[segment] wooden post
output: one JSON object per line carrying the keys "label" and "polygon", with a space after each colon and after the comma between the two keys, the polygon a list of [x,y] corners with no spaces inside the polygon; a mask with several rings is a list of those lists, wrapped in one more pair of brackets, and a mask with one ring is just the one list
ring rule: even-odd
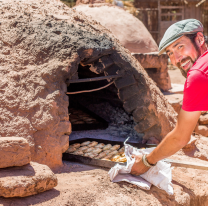
{"label": "wooden post", "polygon": [[182,20],[184,20],[184,14],[185,6],[183,6],[182,11]]}
{"label": "wooden post", "polygon": [[157,42],[159,45],[160,39],[161,34],[160,29],[161,15],[160,1],[161,0],[158,0],[158,40],[157,41],[159,42]]}

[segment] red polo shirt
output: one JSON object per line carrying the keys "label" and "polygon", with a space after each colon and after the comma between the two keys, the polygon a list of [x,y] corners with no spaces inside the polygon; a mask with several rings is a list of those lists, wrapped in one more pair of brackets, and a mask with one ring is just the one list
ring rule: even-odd
{"label": "red polo shirt", "polygon": [[192,112],[193,111],[208,111],[208,49],[204,54],[199,57],[192,67],[188,72],[187,77],[187,79],[184,86],[184,93],[182,109],[186,111]]}

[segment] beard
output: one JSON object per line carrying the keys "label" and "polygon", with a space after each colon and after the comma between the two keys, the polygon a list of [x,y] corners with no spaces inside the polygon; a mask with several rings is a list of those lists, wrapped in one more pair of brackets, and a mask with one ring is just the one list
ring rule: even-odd
{"label": "beard", "polygon": [[182,68],[181,64],[182,64],[187,61],[188,61],[189,59],[193,66],[193,64],[194,64],[196,60],[194,61],[190,58],[192,57],[186,57],[182,59],[180,63],[177,63],[177,66],[180,70],[182,74],[185,78],[187,78],[187,74],[190,69],[192,66],[189,68],[185,70]]}
{"label": "beard", "polygon": [[[190,57],[189,56],[182,59],[180,63],[177,63],[177,66],[180,70],[182,74],[185,78],[187,78],[187,74],[190,69],[191,69],[193,65],[200,56],[201,56],[201,52],[200,49],[196,44],[195,42],[194,45],[194,46],[196,50],[197,54],[197,58],[194,60]],[[181,67],[181,63],[182,64],[187,61],[188,61],[189,59],[192,64],[192,66],[189,68],[185,70]]]}

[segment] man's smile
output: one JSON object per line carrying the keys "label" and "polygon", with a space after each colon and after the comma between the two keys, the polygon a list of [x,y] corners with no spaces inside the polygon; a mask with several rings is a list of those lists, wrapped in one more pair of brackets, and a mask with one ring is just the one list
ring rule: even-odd
{"label": "man's smile", "polygon": [[182,65],[181,63],[181,67],[185,70],[190,66],[191,60],[189,60],[185,61]]}

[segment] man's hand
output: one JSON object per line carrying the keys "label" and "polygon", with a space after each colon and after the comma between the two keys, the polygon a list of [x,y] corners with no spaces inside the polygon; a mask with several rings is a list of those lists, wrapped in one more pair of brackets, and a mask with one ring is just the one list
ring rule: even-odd
{"label": "man's hand", "polygon": [[135,162],[133,166],[132,165],[131,174],[136,175],[140,175],[148,171],[150,167],[145,166],[143,162],[142,161],[142,156],[140,156],[132,155],[132,158],[135,158]]}

